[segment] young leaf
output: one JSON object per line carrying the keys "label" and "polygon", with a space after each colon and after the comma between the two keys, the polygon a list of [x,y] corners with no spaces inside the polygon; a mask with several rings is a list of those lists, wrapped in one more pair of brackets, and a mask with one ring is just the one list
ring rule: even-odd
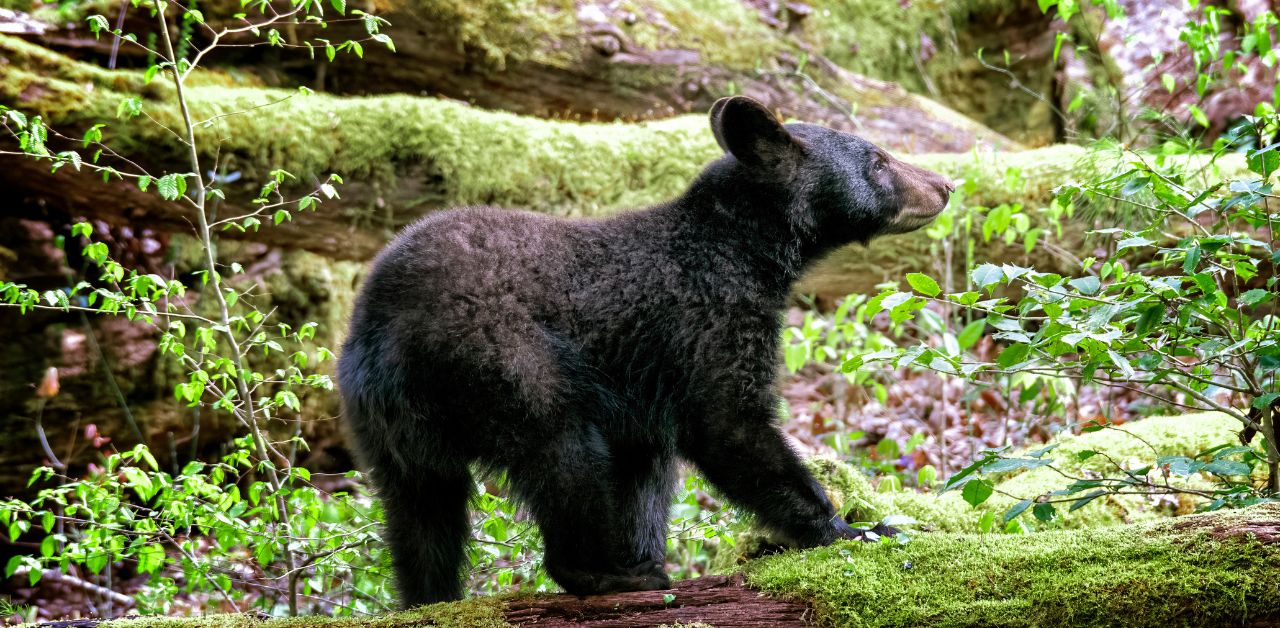
{"label": "young leaf", "polygon": [[989,263],[984,263],[972,271],[972,279],[979,288],[984,288],[997,283],[1003,280],[1004,274],[1003,270],[999,267]]}
{"label": "young leaf", "polygon": [[1270,292],[1262,289],[1251,289],[1238,296],[1238,301],[1241,305],[1248,306],[1254,306],[1272,300],[1273,296]]}
{"label": "young leaf", "polygon": [[1030,508],[1033,502],[1029,498],[1018,502],[1005,513],[1002,520],[1006,523],[1017,517]]}
{"label": "young leaf", "polygon": [[1052,521],[1056,516],[1056,509],[1052,503],[1038,503],[1033,509],[1033,515],[1038,521],[1045,522]]}
{"label": "young leaf", "polygon": [[971,322],[963,328],[957,336],[957,341],[959,346],[962,350],[967,349],[973,346],[981,339],[982,333],[985,329],[986,323],[984,319],[980,319]]}
{"label": "young leaf", "polygon": [[966,502],[975,507],[986,501],[994,492],[993,486],[987,480],[981,479],[976,479],[966,483],[962,491],[962,497]]}
{"label": "young leaf", "polygon": [[1083,294],[1088,295],[1092,295],[1097,294],[1100,288],[1100,282],[1098,278],[1094,276],[1087,276],[1068,281],[1068,284]]}
{"label": "young leaf", "polygon": [[937,296],[941,291],[939,286],[935,280],[925,274],[919,273],[910,273],[906,275],[906,280],[913,289],[920,293],[930,297]]}

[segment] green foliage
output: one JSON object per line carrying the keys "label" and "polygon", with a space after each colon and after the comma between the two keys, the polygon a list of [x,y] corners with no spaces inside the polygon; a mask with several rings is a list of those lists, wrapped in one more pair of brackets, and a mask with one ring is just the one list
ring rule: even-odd
{"label": "green foliage", "polygon": [[[377,513],[366,498],[321,488],[295,459],[307,447],[296,428],[292,437],[276,440],[267,426],[272,422],[297,422],[305,390],[330,391],[333,383],[321,369],[333,353],[314,343],[318,323],[287,324],[258,306],[256,290],[235,279],[245,268],[219,259],[216,234],[223,229],[257,229],[263,216],[277,223],[337,197],[338,176],[313,177],[314,188],[287,196],[281,187],[294,176],[278,168],[263,173],[261,192],[244,214],[215,218],[225,182],[202,168],[203,143],[213,139],[195,131],[207,123],[191,117],[188,96],[190,73],[229,30],[215,31],[212,43],[196,50],[188,40],[191,25],[204,21],[194,2],[185,8],[147,2],[133,3],[156,20],[162,44],[153,67],[136,75],[88,69],[32,47],[14,44],[33,69],[46,65],[101,85],[119,101],[112,109],[122,119],[136,119],[152,108],[171,112],[160,147],[181,133],[175,150],[181,169],[153,173],[120,156],[100,121],[89,124],[81,137],[69,137],[46,124],[44,117],[0,106],[0,124],[14,149],[0,151],[44,162],[54,171],[66,167],[100,173],[104,180],[126,180],[163,201],[183,204],[194,218],[200,268],[194,285],[125,267],[88,223],[73,225],[70,234],[89,270],[60,289],[38,290],[18,282],[0,281],[0,304],[24,313],[37,309],[125,317],[153,330],[167,365],[186,374],[172,391],[176,402],[203,408],[239,423],[242,433],[218,462],[191,461],[172,473],[162,470],[144,443],[125,451],[112,451],[109,438],[95,440],[100,459],[78,478],[40,442],[53,466],[37,469],[30,482],[38,491],[31,501],[9,500],[0,514],[11,541],[33,541],[39,553],[14,556],[6,566],[6,577],[21,569],[34,584],[48,568],[106,577],[118,569],[149,577],[136,599],[142,612],[167,612],[179,593],[215,594],[234,610],[247,600],[273,614],[297,614],[300,607],[342,614],[384,611],[389,599],[383,552],[377,544]],[[297,0],[242,28],[272,45],[284,44],[273,23],[285,17],[323,24],[328,6]],[[112,30],[105,17],[90,15],[89,31],[136,45],[137,37]],[[353,10],[366,24],[370,41],[387,43],[375,17]],[[253,109],[219,112],[223,119],[256,116]],[[337,43],[335,50],[360,53],[359,41]],[[150,85],[162,73],[173,80],[169,88]],[[55,384],[39,393],[42,404],[58,392]],[[168,27],[176,21],[181,41],[175,46]],[[347,13],[343,2],[331,2],[332,12]],[[63,248],[67,236],[58,236],[55,246]],[[78,112],[107,118],[106,112]]]}
{"label": "green foliage", "polygon": [[[1205,510],[1275,499],[1280,488],[1280,453],[1274,443],[1280,357],[1274,308],[1277,286],[1272,183],[1280,158],[1268,141],[1280,126],[1274,103],[1261,103],[1253,115],[1206,149],[1179,137],[1142,152],[1107,142],[1096,149],[1091,168],[1077,172],[1077,181],[1059,187],[1055,199],[1034,213],[1015,203],[988,208],[966,206],[968,180],[928,234],[940,241],[945,260],[942,280],[920,273],[906,275],[911,293],[888,287],[858,311],[868,322],[880,314],[899,343],[908,329],[921,340],[869,351],[857,346],[820,355],[788,345],[789,366],[795,371],[810,360],[840,359],[846,372],[872,364],[929,369],[982,386],[995,385],[1010,393],[1021,386],[1020,402],[1044,396],[1053,415],[1058,396],[1088,385],[1134,389],[1161,407],[1216,411],[1236,419],[1244,430],[1238,443],[1218,441],[1189,454],[1171,456],[1151,448],[1136,463],[1091,451],[1075,452],[1079,463],[1095,456],[1108,462],[1100,474],[1070,475],[1048,451],[1020,457],[1007,456],[1004,448],[985,451],[944,484],[976,507],[997,495],[993,477],[1050,469],[1062,476],[1057,487],[1018,494],[1003,514],[1006,525],[1025,515],[1045,524],[1103,499],[1126,495],[1172,494],[1194,496]],[[1105,213],[1119,219],[1093,232],[1105,253],[1079,261],[1067,272],[1048,272],[1020,264],[979,262],[973,243],[999,237],[1011,244],[1021,239],[1028,253],[1048,240],[1061,239],[1064,219]],[[1205,21],[1187,24],[1182,36],[1196,58],[1201,94],[1251,51],[1227,49],[1220,41],[1219,9],[1206,8]],[[1244,29],[1253,51],[1266,56],[1275,20],[1264,16]],[[997,344],[994,357],[970,350],[984,334]],[[951,277],[952,257],[963,255],[965,273]],[[1249,170],[1219,164],[1233,151]],[[1087,431],[1118,428],[1104,420],[1075,428]],[[1057,4],[1065,20],[1079,7]]]}
{"label": "green foliage", "polygon": [[[73,565],[101,575],[111,564],[131,563],[135,573],[151,575],[152,581],[137,598],[142,614],[166,614],[177,591],[213,593],[234,601],[244,596],[238,565],[249,564],[264,570],[279,569],[287,556],[307,575],[298,581],[300,596],[310,599],[324,594],[325,606],[336,605],[347,613],[385,610],[387,578],[382,574],[383,550],[377,542],[377,520],[369,501],[340,491],[330,494],[315,488],[305,468],[286,469],[288,480],[279,488],[255,477],[270,461],[255,462],[254,435],[237,438],[234,449],[217,463],[188,462],[176,476],[161,470],[150,452],[141,444],[126,452],[105,454],[101,465],[83,478],[64,477],[48,466],[35,470],[32,483],[55,485],[41,489],[31,501],[9,500],[0,518],[13,540],[27,532],[44,533],[37,556],[14,556],[6,566],[5,576],[24,566],[34,583],[49,566],[65,571]],[[266,610],[287,611],[287,602],[277,598],[283,609],[268,606]]]}
{"label": "green foliage", "polygon": [[721,552],[732,553],[736,543],[736,534],[745,526],[739,514],[731,508],[724,508],[712,495],[713,491],[702,477],[688,472],[682,480],[671,512],[667,544],[668,562],[676,564],[676,569],[670,573],[672,578],[692,578],[706,575],[713,570],[712,562]]}
{"label": "green foliage", "polygon": [[471,590],[491,594],[509,590],[516,586],[525,591],[547,591],[555,587],[540,565],[543,549],[542,537],[533,522],[519,512],[517,504],[507,495],[505,478],[499,478],[490,489],[489,483],[480,483],[472,507],[475,512],[472,537],[474,542],[469,546],[469,561],[472,566]]}

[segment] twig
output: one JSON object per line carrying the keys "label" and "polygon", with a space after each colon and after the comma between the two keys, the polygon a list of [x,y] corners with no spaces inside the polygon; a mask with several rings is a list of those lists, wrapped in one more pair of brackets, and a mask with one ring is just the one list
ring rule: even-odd
{"label": "twig", "polygon": [[[41,572],[42,579],[57,581],[75,587],[91,594],[101,596],[116,604],[126,607],[136,606],[136,601],[131,597],[72,575],[63,573],[56,569],[46,569]],[[15,571],[13,575],[17,577],[27,576],[32,570],[26,566],[20,566]]]}

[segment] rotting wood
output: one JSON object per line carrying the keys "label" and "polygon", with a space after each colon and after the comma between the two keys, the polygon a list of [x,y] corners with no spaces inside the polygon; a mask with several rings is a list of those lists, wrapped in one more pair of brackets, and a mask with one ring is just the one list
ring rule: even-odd
{"label": "rotting wood", "polygon": [[569,595],[542,596],[509,601],[506,619],[510,624],[549,627],[587,626],[593,628],[615,628],[702,623],[720,628],[802,626],[807,625],[808,606],[768,596],[745,586],[741,575],[711,576],[678,582],[669,590],[621,593],[581,598]]}

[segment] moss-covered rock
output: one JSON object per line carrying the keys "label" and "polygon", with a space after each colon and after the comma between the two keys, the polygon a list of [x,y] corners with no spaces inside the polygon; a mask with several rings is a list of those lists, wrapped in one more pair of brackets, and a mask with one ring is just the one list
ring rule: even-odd
{"label": "moss-covered rock", "polygon": [[[1124,425],[1120,430],[1105,430],[1082,434],[1062,434],[1050,442],[1058,447],[1047,455],[1063,473],[1079,477],[1084,472],[1116,474],[1120,471],[1109,466],[1108,458],[1133,468],[1153,463],[1158,456],[1171,455],[1192,456],[1211,447],[1233,442],[1240,424],[1229,416],[1217,413],[1194,413],[1174,416],[1151,417]],[[986,512],[1002,513],[1019,499],[1033,498],[1064,487],[1071,482],[1048,467],[997,478],[996,493],[976,509],[965,503],[958,490],[941,494],[904,491],[863,495],[863,499],[874,504],[881,515],[902,514],[910,516],[934,529],[955,532],[977,531],[981,516]],[[1175,514],[1177,508],[1166,503],[1160,504],[1140,495],[1113,495],[1099,499],[1048,524],[1036,523],[1043,528],[1057,527],[1077,529],[1143,521]],[[1076,455],[1086,449],[1107,454],[1078,462]]]}
{"label": "moss-covered rock", "polygon": [[[827,458],[809,460],[809,468],[827,489],[834,502],[854,521],[877,521],[889,515],[908,515],[930,529],[953,532],[975,532],[982,514],[989,512],[1002,513],[1016,502],[1015,498],[1033,498],[1063,487],[1070,482],[1052,469],[1044,468],[996,478],[997,492],[976,509],[965,502],[958,491],[939,494],[907,490],[882,493],[875,489],[864,474],[844,463]],[[1105,430],[1081,434],[1064,433],[1050,442],[1057,447],[1045,457],[1055,460],[1054,467],[1069,475],[1078,476],[1085,473],[1119,473],[1106,459],[1135,467],[1152,463],[1157,456],[1174,455],[1192,456],[1214,446],[1232,442],[1240,424],[1227,415],[1216,413],[1193,413],[1184,415],[1151,417],[1127,424],[1118,430]],[[1175,514],[1168,505],[1158,506],[1141,496],[1119,495],[1099,499],[1081,509],[1061,517],[1046,527],[1083,528],[1146,520]],[[1083,461],[1077,460],[1077,454],[1087,450],[1103,453]]]}
{"label": "moss-covered rock", "polygon": [[813,603],[818,624],[826,626],[1192,626],[1264,623],[1280,618],[1280,550],[1270,535],[1261,543],[1253,533],[1272,535],[1280,506],[1271,504],[1243,511],[1192,516],[1157,523],[1080,531],[1056,531],[1025,535],[921,534],[905,546],[851,543],[766,557],[747,565],[748,583],[767,592]]}
{"label": "moss-covered rock", "polygon": [[[1031,499],[1064,487],[1071,482],[1049,467],[995,478],[997,492],[975,509],[964,501],[959,490],[942,493],[907,490],[879,492],[865,473],[849,464],[827,457],[814,457],[805,463],[824,488],[838,512],[848,521],[874,523],[896,514],[915,519],[923,530],[956,533],[977,533],[984,516],[998,518],[1019,499]],[[1159,455],[1193,455],[1214,446],[1234,441],[1240,423],[1226,415],[1215,413],[1197,413],[1174,416],[1151,417],[1122,426],[1124,431],[1106,430],[1082,434],[1061,434],[1049,444],[1057,446],[1047,457],[1055,460],[1054,467],[1073,477],[1089,473],[1119,474],[1115,468],[1108,468],[1107,457],[1131,468],[1152,463]],[[1029,527],[1040,530],[1093,528],[1165,518],[1195,509],[1190,498],[1184,498],[1175,505],[1136,495],[1113,495],[1099,498],[1084,507],[1047,523],[1031,522]],[[733,549],[714,556],[712,570],[718,572],[735,570],[749,559],[779,547],[768,532],[747,524],[739,533]],[[1086,450],[1104,453],[1080,462],[1075,455]]]}

